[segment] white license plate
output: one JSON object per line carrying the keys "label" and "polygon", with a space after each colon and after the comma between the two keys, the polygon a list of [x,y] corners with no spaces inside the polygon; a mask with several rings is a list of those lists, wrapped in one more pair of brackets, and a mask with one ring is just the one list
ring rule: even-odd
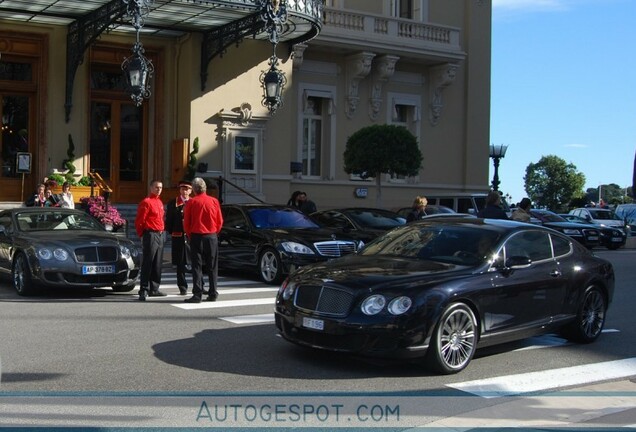
{"label": "white license plate", "polygon": [[612,242],[622,242],[622,237],[613,237],[612,240]]}
{"label": "white license plate", "polygon": [[107,266],[83,266],[82,269],[82,274],[107,274],[114,273],[114,266],[110,265],[105,265]]}
{"label": "white license plate", "polygon": [[316,330],[324,330],[324,321],[322,320],[304,317],[303,318],[303,327],[304,327]]}
{"label": "white license plate", "polygon": [[598,239],[598,237],[596,236],[592,236],[588,237],[588,240],[591,241],[597,241]]}

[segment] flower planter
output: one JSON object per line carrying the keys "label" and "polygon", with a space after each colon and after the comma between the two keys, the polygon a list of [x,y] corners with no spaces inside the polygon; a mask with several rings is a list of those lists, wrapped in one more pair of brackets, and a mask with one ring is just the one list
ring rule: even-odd
{"label": "flower planter", "polygon": [[[91,186],[72,186],[71,191],[75,204],[80,204],[80,199],[84,197],[91,197]],[[62,186],[59,185],[51,188],[51,192],[54,194],[58,194],[62,193]],[[93,193],[95,196],[99,195],[99,188],[93,188]]]}

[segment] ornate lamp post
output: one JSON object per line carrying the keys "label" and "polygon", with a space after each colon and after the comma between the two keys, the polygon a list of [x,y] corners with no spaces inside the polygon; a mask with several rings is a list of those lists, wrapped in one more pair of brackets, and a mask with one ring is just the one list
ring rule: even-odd
{"label": "ornate lamp post", "polygon": [[498,170],[500,162],[500,159],[504,158],[508,146],[503,144],[497,145],[491,144],[490,146],[489,157],[493,159],[494,167],[494,174],[492,182],[492,188],[494,191],[498,191],[498,187],[500,183],[498,174]]}
{"label": "ornate lamp post", "polygon": [[127,15],[131,17],[131,22],[136,32],[136,41],[132,48],[133,54],[125,59],[122,63],[121,67],[123,71],[127,86],[131,94],[131,98],[135,103],[136,106],[140,106],[145,98],[149,98],[151,94],[149,87],[149,81],[154,71],[154,68],[151,61],[144,56],[145,51],[140,41],[140,31],[144,24],[144,18],[149,14],[149,8],[154,2],[154,0],[122,0],[127,9]]}
{"label": "ornate lamp post", "polygon": [[272,116],[283,103],[282,93],[287,80],[283,71],[277,68],[279,59],[276,54],[276,48],[283,30],[283,26],[287,20],[286,0],[263,0],[261,4],[261,19],[265,22],[269,40],[272,45],[273,53],[269,60],[269,69],[261,72],[260,79],[263,89],[263,94],[262,105],[267,108]]}

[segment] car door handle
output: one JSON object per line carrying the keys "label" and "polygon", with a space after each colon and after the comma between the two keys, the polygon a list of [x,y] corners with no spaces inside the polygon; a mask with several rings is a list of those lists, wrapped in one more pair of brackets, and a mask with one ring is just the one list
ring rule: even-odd
{"label": "car door handle", "polygon": [[560,277],[562,273],[558,270],[554,270],[550,272],[550,276],[555,277]]}

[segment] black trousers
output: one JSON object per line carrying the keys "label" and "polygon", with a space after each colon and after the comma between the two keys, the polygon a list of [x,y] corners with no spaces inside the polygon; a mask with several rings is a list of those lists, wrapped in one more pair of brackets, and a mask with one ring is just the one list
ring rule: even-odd
{"label": "black trousers", "polygon": [[193,287],[192,292],[194,297],[201,298],[203,293],[203,273],[205,269],[209,279],[209,290],[208,295],[213,297],[218,295],[217,289],[218,267],[218,242],[216,234],[197,234],[193,233],[190,239],[192,267],[193,281]]}
{"label": "black trousers", "polygon": [[142,261],[140,279],[140,294],[144,293],[146,294],[158,291],[160,286],[163,257],[163,247],[164,243],[163,232],[145,231],[142,237]]}
{"label": "black trousers", "polygon": [[188,258],[189,251],[186,245],[186,239],[185,235],[180,236],[172,236],[172,263],[176,266],[177,284],[178,288],[181,289],[187,290],[188,286],[186,278]]}

